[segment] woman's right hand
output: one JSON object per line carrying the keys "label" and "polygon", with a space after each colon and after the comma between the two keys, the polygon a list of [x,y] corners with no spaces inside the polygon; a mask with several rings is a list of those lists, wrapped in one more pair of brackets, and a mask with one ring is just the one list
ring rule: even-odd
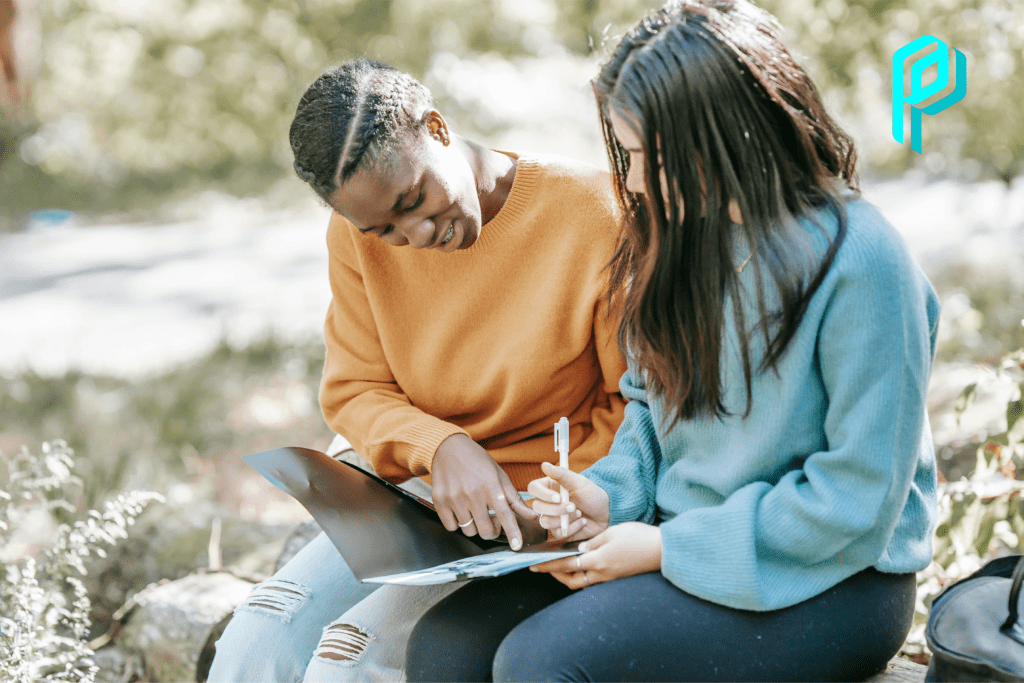
{"label": "woman's right hand", "polygon": [[[432,502],[445,528],[450,531],[461,529],[468,537],[479,533],[481,538],[492,539],[497,537],[503,529],[513,550],[519,550],[523,544],[523,534],[516,517],[534,521],[538,516],[521,498],[508,476],[487,451],[467,435],[459,433],[446,438],[436,450],[431,466]],[[494,510],[495,514],[492,520],[488,510]]]}
{"label": "woman's right hand", "polygon": [[[532,505],[534,511],[539,514],[541,526],[554,532],[555,536],[561,539],[561,515],[569,514],[571,520],[565,540],[575,541],[594,537],[608,527],[610,516],[609,499],[606,491],[582,475],[544,461],[541,469],[547,476],[530,482],[527,490],[534,498]],[[564,485],[569,499],[562,502],[560,489]],[[577,509],[582,516],[577,516]]]}

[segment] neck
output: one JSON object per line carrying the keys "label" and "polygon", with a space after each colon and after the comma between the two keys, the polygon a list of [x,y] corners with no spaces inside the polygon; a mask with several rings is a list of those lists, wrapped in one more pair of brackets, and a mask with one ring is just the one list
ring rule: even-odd
{"label": "neck", "polygon": [[516,160],[504,154],[486,148],[460,136],[454,136],[453,142],[461,147],[466,155],[476,179],[477,192],[481,209],[481,220],[484,225],[494,218],[502,208],[511,190],[515,177],[517,166]]}

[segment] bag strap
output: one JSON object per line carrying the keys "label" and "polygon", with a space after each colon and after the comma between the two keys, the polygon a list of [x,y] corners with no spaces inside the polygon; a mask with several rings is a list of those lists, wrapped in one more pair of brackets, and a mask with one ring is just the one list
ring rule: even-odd
{"label": "bag strap", "polygon": [[1024,557],[1018,560],[1013,574],[1009,597],[1009,614],[1007,619],[999,629],[1009,633],[1015,626],[1018,619],[1018,613],[1019,595],[1024,578]]}

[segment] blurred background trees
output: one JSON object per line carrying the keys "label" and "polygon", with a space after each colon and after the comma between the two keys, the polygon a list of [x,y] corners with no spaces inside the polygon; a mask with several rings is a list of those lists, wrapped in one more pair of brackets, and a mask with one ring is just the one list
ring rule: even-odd
{"label": "blurred background trees", "polygon": [[[592,77],[605,45],[658,3],[640,0],[154,0],[21,0],[22,66],[32,85],[28,102],[0,120],[0,210],[10,228],[18,215],[45,207],[100,210],[137,208],[206,186],[242,195],[259,192],[291,173],[286,131],[297,100],[305,86],[328,65],[361,55],[388,61],[422,78],[443,72],[452,59],[512,60],[562,53],[587,59]],[[761,0],[761,5],[778,16],[796,50],[838,114],[859,140],[866,173],[888,174],[915,168],[928,175],[972,180],[996,177],[1008,181],[1021,171],[1024,124],[1014,93],[1024,92],[1024,5],[1010,0]],[[968,95],[957,105],[923,122],[924,156],[893,143],[890,134],[890,58],[896,48],[928,32],[967,54]],[[502,121],[466,112],[453,81],[435,77],[430,84],[446,112],[453,110],[464,132],[487,141],[500,129]],[[542,89],[527,96],[548,97]]]}

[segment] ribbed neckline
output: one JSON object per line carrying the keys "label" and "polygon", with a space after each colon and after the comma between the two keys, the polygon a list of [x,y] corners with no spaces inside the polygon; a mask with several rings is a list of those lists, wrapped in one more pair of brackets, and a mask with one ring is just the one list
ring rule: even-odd
{"label": "ribbed neckline", "polygon": [[487,250],[515,230],[527,208],[532,202],[538,182],[540,167],[539,160],[501,150],[494,150],[518,160],[515,178],[505,203],[494,218],[482,226],[480,236],[474,244],[466,249],[453,252],[451,254],[468,254],[479,253]]}

